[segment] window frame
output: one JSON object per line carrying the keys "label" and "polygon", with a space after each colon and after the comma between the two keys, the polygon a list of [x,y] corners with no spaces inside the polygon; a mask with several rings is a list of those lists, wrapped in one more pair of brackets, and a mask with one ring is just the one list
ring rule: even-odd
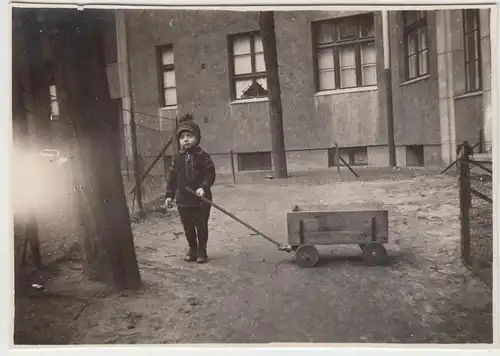
{"label": "window frame", "polygon": [[[424,77],[430,74],[429,57],[429,44],[428,21],[427,11],[423,10],[402,11],[403,31],[404,57],[405,69],[405,73],[404,77],[405,81],[413,80]],[[409,53],[409,43],[408,38],[411,33],[418,32],[421,28],[425,29],[426,35],[425,49],[420,48],[419,40],[417,35],[417,48],[415,53],[411,55]],[[425,73],[420,73],[421,66],[420,61],[420,52],[426,51],[427,68]],[[410,78],[410,66],[409,61],[411,56],[416,56],[416,76]],[[420,12],[424,15],[408,25],[407,21],[407,17],[410,12]]]}
{"label": "window frame", "polygon": [[[465,82],[465,93],[469,93],[481,91],[483,82],[482,77],[482,57],[481,48],[480,25],[480,13],[479,9],[462,9],[463,29],[464,51],[464,60]],[[477,58],[468,61],[467,48],[467,39],[468,35],[472,34],[476,31],[476,35],[474,37],[474,41],[477,46],[478,51]],[[478,87],[471,89],[470,86],[470,79],[468,73],[468,64],[478,61],[477,74],[478,78]],[[471,31],[467,32],[467,12],[474,12],[476,19],[477,27]]]}
{"label": "window frame", "polygon": [[[174,63],[167,65],[163,64],[163,53],[168,50],[171,50],[174,54],[174,48],[173,44],[162,45],[156,46],[156,51],[158,74],[158,78],[159,99],[161,108],[173,108],[177,107],[178,103],[177,90],[177,77],[175,87],[164,87],[164,81],[163,76],[165,72],[174,72],[175,76],[175,53],[174,56]],[[175,88],[176,103],[171,105],[166,105],[165,94],[165,90]]]}
{"label": "window frame", "polygon": [[[364,44],[373,44],[376,52],[375,18],[374,13],[370,13],[360,14],[351,16],[315,21],[311,23],[312,44],[313,56],[313,61],[315,88],[316,93],[320,93],[337,90],[378,86],[378,76],[375,84],[363,84],[362,69],[361,46]],[[333,89],[320,89],[320,72],[318,62],[318,51],[329,48],[333,48],[333,60],[335,81]],[[340,49],[343,47],[351,47],[353,45],[355,49],[355,61],[356,85],[343,87],[341,85]],[[335,37],[332,43],[324,44],[319,44],[319,27],[324,24],[332,25],[332,36],[337,33],[337,26],[344,23],[354,23],[356,26],[356,39],[339,40]],[[373,36],[361,37],[361,26],[369,21],[373,27]],[[378,74],[377,67],[378,62],[376,58],[374,64],[376,73]]]}
{"label": "window frame", "polygon": [[[265,72],[256,72],[256,67],[255,36],[260,36],[262,38],[260,30],[256,30],[239,33],[231,34],[227,36],[227,45],[229,65],[230,96],[232,101],[249,100],[255,99],[268,98],[268,93],[264,95],[254,96],[246,98],[245,97],[237,98],[236,89],[236,84],[237,80],[252,80],[252,85],[256,84],[257,79],[265,78],[267,83],[267,66]],[[239,74],[235,74],[235,66],[234,61],[235,57],[233,48],[235,39],[241,37],[249,37],[250,43],[251,73]]]}

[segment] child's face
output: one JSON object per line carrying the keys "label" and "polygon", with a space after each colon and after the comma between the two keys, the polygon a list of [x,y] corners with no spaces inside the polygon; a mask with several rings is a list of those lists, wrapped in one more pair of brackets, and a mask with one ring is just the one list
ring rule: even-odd
{"label": "child's face", "polygon": [[179,143],[181,147],[186,148],[190,148],[194,147],[197,143],[197,139],[196,138],[192,133],[188,132],[182,132],[179,136]]}

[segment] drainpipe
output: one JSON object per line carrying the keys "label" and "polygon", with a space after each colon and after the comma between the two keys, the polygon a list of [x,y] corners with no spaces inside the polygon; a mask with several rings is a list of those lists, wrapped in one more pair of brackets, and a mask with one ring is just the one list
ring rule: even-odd
{"label": "drainpipe", "polygon": [[[456,146],[457,148],[456,139],[455,112],[454,92],[453,87],[453,65],[447,65],[445,74],[446,76],[446,100],[448,121],[447,119],[448,127],[448,137],[449,145],[448,143],[450,162],[454,161],[457,157]],[[445,56],[446,60],[445,63],[453,63],[452,50],[452,31],[451,10],[444,10],[444,34]]]}
{"label": "drainpipe", "polygon": [[394,133],[393,101],[392,86],[392,79],[390,61],[390,47],[389,24],[389,16],[388,11],[382,11],[383,31],[383,42],[384,64],[384,72],[386,83],[386,95],[387,99],[386,104],[386,112],[388,136],[389,164],[392,167],[396,167],[396,153]]}
{"label": "drainpipe", "polygon": [[121,90],[123,119],[126,141],[127,161],[132,157],[136,197],[139,213],[142,216],[144,212],[142,198],[142,190],[140,186],[140,172],[137,142],[136,125],[134,114],[134,107],[131,80],[131,72],[129,60],[130,56],[128,42],[128,34],[127,34],[125,10],[121,9],[115,10],[117,46],[117,52]]}

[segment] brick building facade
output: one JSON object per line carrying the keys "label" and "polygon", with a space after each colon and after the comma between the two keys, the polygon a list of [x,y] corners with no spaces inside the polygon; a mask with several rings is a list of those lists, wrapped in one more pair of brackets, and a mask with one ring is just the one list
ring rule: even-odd
{"label": "brick building facade", "polygon": [[[355,165],[387,166],[389,162],[387,124],[387,85],[392,85],[394,129],[398,166],[442,165],[455,160],[457,144],[465,140],[475,144],[482,134],[485,151],[491,151],[492,136],[490,24],[488,9],[389,12],[390,52],[392,83],[387,83],[384,73],[382,12],[378,11],[275,11],[276,35],[286,150],[289,170],[324,168],[336,164],[333,147],[338,144],[340,152],[347,161]],[[219,171],[229,171],[230,151],[234,151],[234,163],[238,170],[271,169],[271,144],[264,58],[260,37],[258,12],[224,11],[118,10],[116,16],[117,67],[111,63],[109,73],[120,78],[124,120],[127,124],[131,100],[125,89],[130,74],[133,107],[137,123],[152,130],[143,130],[138,134],[143,156],[155,157],[174,128],[175,116],[192,113],[203,131],[202,146],[212,154]],[[124,65],[129,58],[130,72]]]}

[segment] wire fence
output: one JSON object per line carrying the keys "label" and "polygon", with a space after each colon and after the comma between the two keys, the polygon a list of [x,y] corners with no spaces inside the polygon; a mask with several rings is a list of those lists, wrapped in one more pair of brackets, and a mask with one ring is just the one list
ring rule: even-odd
{"label": "wire fence", "polygon": [[461,231],[461,253],[464,264],[471,269],[474,274],[478,276],[487,284],[492,285],[493,249],[493,200],[492,196],[493,188],[492,161],[488,160],[481,161],[476,159],[472,159],[465,151],[459,159],[460,215]]}
{"label": "wire fence", "polygon": [[[147,203],[159,197],[165,190],[167,170],[170,164],[170,158],[173,152],[172,145],[162,154],[166,145],[170,142],[175,130],[175,126],[169,125],[163,125],[156,120],[156,122],[144,123],[144,120],[138,120],[142,124],[136,124],[137,150],[137,158],[141,180],[140,185],[142,202]],[[136,183],[134,178],[132,160],[133,159],[130,148],[132,144],[130,135],[124,134],[125,137],[123,150],[126,154],[122,156],[125,191],[127,199],[127,203],[130,211],[135,211],[139,208],[136,199],[135,187]],[[125,133],[130,132],[129,125],[124,125],[123,129]]]}

